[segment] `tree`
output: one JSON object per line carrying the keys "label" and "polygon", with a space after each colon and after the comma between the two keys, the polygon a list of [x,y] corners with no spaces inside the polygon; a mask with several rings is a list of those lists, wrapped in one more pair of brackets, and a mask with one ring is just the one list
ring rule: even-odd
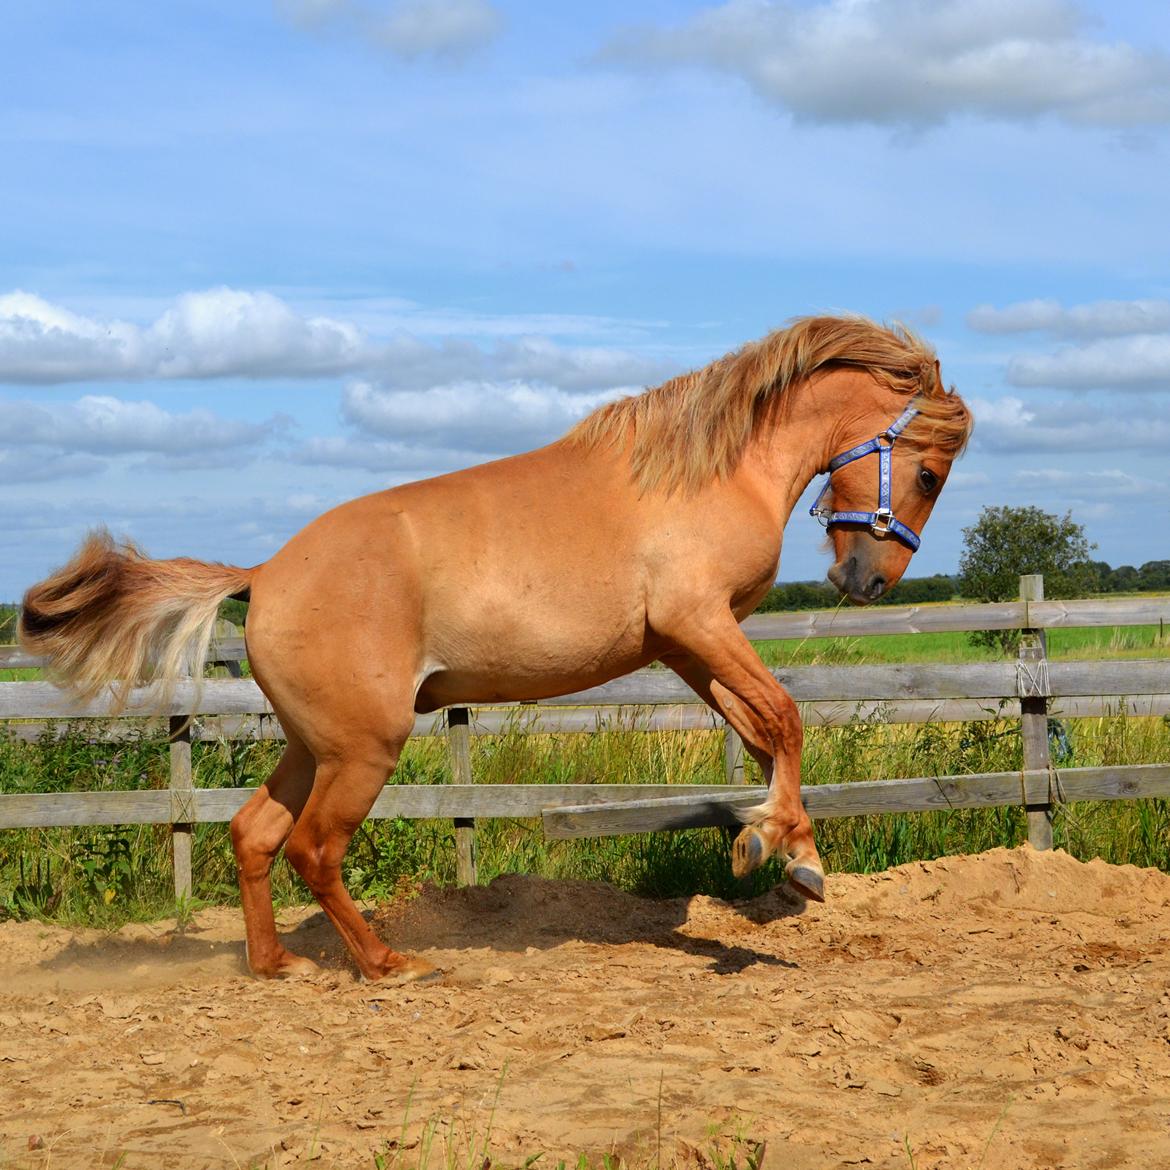
{"label": "tree", "polygon": [[[963,530],[964,548],[960,558],[958,583],[961,596],[976,601],[1006,601],[1018,596],[1020,575],[1043,574],[1046,598],[1080,597],[1094,589],[1099,575],[1088,554],[1095,546],[1087,541],[1083,527],[1072,520],[1069,512],[1062,518],[1035,507],[985,507],[975,524]],[[1019,639],[1016,631],[984,631],[971,636],[977,644],[1012,648]]]}
{"label": "tree", "polygon": [[1170,588],[1170,561],[1164,560],[1145,562],[1137,572],[1137,588],[1142,591],[1161,591]]}

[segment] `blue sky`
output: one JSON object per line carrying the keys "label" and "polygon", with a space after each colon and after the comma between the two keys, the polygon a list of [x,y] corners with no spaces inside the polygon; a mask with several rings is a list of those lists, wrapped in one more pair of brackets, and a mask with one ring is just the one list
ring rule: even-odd
{"label": "blue sky", "polygon": [[[954,571],[964,527],[989,503],[1070,510],[1112,565],[1170,558],[1170,230],[1170,11],[1165,5],[1044,0],[844,0],[543,4],[482,0],[300,0],[147,4],[9,4],[0,49],[0,447],[0,599],[11,599],[69,555],[86,528],[101,522],[159,554],[258,563],[319,511],[352,496],[526,448],[554,438],[593,405],[705,362],[799,314],[845,310],[909,322],[937,346],[945,374],[976,407],[977,436],[938,505],[910,574]],[[788,528],[781,578],[818,579],[827,566],[816,524],[798,512]]]}

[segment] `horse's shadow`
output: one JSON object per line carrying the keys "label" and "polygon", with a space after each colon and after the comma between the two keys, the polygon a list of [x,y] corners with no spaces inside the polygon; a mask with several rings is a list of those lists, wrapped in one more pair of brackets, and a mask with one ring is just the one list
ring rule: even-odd
{"label": "horse's shadow", "polygon": [[772,922],[802,915],[807,901],[785,884],[746,903],[728,903],[713,899],[699,899],[698,914],[692,897],[657,900],[633,896],[601,882],[550,880],[507,873],[487,885],[444,890],[427,889],[412,903],[381,908],[372,914],[372,923],[380,936],[395,948],[453,950],[489,949],[503,953],[523,953],[532,948],[547,950],[573,943],[617,948],[629,944],[641,944],[709,959],[709,970],[730,975],[755,965],[794,968],[800,964],[777,953],[776,936],[767,937],[768,949],[754,945],[752,936]]}
{"label": "horse's shadow", "polygon": [[[494,951],[502,956],[577,944],[611,948],[637,943],[708,960],[708,971],[734,975],[754,966],[796,968],[798,962],[750,944],[750,936],[757,928],[804,913],[806,901],[784,885],[744,904],[702,899],[702,914],[694,915],[692,898],[658,900],[636,897],[601,882],[560,881],[509,874],[486,885],[449,889],[427,886],[414,898],[367,909],[364,914],[380,937],[396,949],[450,952],[454,962],[459,952]],[[196,921],[184,927],[151,931],[140,927],[131,938],[114,933],[98,939],[73,939],[37,967],[61,989],[131,991],[147,985],[191,978],[200,982],[248,974],[241,916],[238,937],[225,937],[223,929],[205,932]],[[281,933],[289,949],[312,958],[325,972],[355,972],[353,963],[324,912],[316,911]]]}

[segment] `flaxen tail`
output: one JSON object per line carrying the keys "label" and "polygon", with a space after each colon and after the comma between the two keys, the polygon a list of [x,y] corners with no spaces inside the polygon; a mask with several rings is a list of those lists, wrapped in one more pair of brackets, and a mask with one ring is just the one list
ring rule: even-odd
{"label": "flaxen tail", "polygon": [[178,678],[200,678],[221,601],[247,589],[254,570],[182,558],[170,560],[150,560],[129,540],[118,545],[106,530],[92,532],[69,563],[25,594],[18,629],[19,642],[27,652],[47,658],[51,678],[88,700],[112,685],[116,708],[122,708],[132,687],[155,681],[163,683],[160,704],[165,702]]}

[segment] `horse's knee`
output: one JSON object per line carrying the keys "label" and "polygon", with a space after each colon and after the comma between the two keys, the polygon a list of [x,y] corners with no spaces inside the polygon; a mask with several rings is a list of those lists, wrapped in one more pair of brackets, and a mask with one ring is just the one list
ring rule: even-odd
{"label": "horse's knee", "polygon": [[300,831],[299,826],[285,844],[285,857],[315,896],[340,879],[341,852],[334,848],[330,848],[328,842],[314,839],[311,834]]}
{"label": "horse's knee", "polygon": [[284,817],[265,816],[266,808],[254,806],[251,801],[235,814],[230,823],[230,835],[233,849],[239,869],[248,876],[267,873],[287,834],[288,828]]}
{"label": "horse's knee", "polygon": [[803,744],[803,723],[796,703],[787,692],[781,691],[771,713],[774,729],[773,748],[776,755],[784,754],[799,759]]}

